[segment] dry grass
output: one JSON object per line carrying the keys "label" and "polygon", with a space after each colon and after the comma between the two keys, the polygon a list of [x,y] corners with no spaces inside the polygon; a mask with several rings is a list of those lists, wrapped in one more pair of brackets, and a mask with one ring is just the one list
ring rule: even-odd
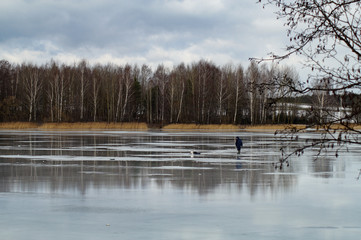
{"label": "dry grass", "polygon": [[244,127],[245,130],[254,131],[261,131],[270,130],[268,131],[283,130],[291,128],[302,129],[303,129],[307,126],[306,125],[300,124],[270,124],[268,125],[249,125]]}
{"label": "dry grass", "polygon": [[23,129],[33,129],[38,128],[39,125],[35,123],[27,122],[3,122],[1,123],[0,124],[0,129],[16,129],[14,130]]}
{"label": "dry grass", "polygon": [[[16,130],[27,129],[52,130],[100,130],[104,129],[135,130],[149,130],[148,124],[144,123],[131,122],[129,123],[118,123],[96,122],[87,122],[65,123],[45,123],[41,124],[25,122],[4,122],[0,124],[0,129],[12,129]],[[220,131],[236,131],[240,130],[253,131],[269,131],[284,130],[288,128],[304,129],[307,126],[302,124],[298,125],[295,124],[291,125],[287,124],[253,125],[247,125],[217,124],[169,124],[161,128],[164,130],[171,130],[184,131],[197,130]],[[331,126],[331,129],[341,130],[346,128],[341,125],[335,124]],[[349,126],[357,130],[361,130],[361,125],[351,125]],[[324,128],[321,127],[315,127],[316,130],[320,130]]]}
{"label": "dry grass", "polygon": [[303,129],[307,126],[305,125],[298,125],[292,124],[294,125],[286,124],[277,124],[271,125],[273,124],[265,125],[242,125],[222,124],[216,125],[218,124],[208,124],[204,125],[192,124],[170,124],[165,126],[161,129],[168,130],[204,130],[225,131],[236,131],[240,130],[253,131],[272,131],[289,129],[290,128]]}
{"label": "dry grass", "polygon": [[234,130],[240,130],[240,126],[239,125],[225,124],[170,124],[165,126],[161,129],[168,130]]}
{"label": "dry grass", "polygon": [[40,124],[24,122],[11,122],[7,123],[0,123],[0,129],[28,129],[51,130],[85,130],[116,129],[139,130],[148,130],[148,127],[146,123],[117,123],[95,122],[88,122],[66,123],[46,123]]}
{"label": "dry grass", "polygon": [[359,124],[353,124],[355,125],[350,125],[350,127],[354,128],[356,130],[361,130],[361,125]]}
{"label": "dry grass", "polygon": [[316,126],[315,129],[318,130],[328,129],[331,130],[345,130],[350,129],[361,130],[361,125],[357,124],[349,124],[347,128],[346,126],[339,124],[331,124],[333,125],[321,126]]}
{"label": "dry grass", "polygon": [[80,130],[88,130],[107,129],[121,129],[142,130],[147,130],[148,128],[147,124],[145,123],[118,123],[96,122],[77,122],[75,123],[45,123],[40,126],[39,129],[46,130],[55,129]]}

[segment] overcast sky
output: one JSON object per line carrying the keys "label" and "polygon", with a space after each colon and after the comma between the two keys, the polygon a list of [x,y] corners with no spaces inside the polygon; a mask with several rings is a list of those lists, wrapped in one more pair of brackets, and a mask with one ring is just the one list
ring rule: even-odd
{"label": "overcast sky", "polygon": [[[90,63],[141,64],[145,63],[154,67],[159,64],[164,64],[171,67],[182,62],[191,63],[203,59],[209,60],[218,65],[223,65],[228,63],[248,65],[249,57],[265,57],[270,52],[277,52],[282,51],[287,43],[286,30],[282,21],[277,20],[272,7],[263,8],[261,4],[257,4],[257,0],[0,0],[0,59],[5,59],[13,63],[32,62],[38,64],[48,62],[52,59],[62,63],[72,64],[82,59],[87,59]],[[287,65],[293,65],[290,60]]]}

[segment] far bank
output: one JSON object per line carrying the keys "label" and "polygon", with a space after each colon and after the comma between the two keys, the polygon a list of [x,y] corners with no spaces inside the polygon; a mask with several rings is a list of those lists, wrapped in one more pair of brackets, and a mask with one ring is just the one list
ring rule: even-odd
{"label": "far bank", "polygon": [[78,122],[70,123],[66,122],[62,123],[43,123],[21,122],[2,122],[0,125],[0,129],[5,130],[5,129],[18,130],[26,129],[43,130],[114,130],[142,130],[144,131],[154,129],[167,130],[169,131],[174,130],[178,131],[187,130],[201,130],[224,131],[238,131],[242,130],[257,131],[269,131],[284,130],[289,128],[293,128],[301,129],[307,127],[304,125],[288,125],[284,124],[257,125],[244,125],[222,124],[170,124],[162,126],[158,125],[150,125],[145,123],[139,122],[110,123],[104,122]]}

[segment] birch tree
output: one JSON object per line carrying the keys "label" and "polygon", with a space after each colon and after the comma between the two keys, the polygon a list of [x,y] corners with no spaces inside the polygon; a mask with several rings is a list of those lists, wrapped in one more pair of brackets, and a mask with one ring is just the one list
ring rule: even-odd
{"label": "birch tree", "polygon": [[117,77],[117,100],[115,116],[115,121],[119,121],[121,117],[120,117],[122,113],[122,109],[121,108],[123,104],[123,96],[124,78],[124,68],[121,66],[120,65],[117,69],[116,73]]}
{"label": "birch tree", "polygon": [[223,112],[225,112],[224,106],[230,96],[230,84],[232,81],[233,75],[232,77],[233,73],[232,65],[227,64],[223,67],[221,71],[220,78],[217,82],[217,92],[218,106],[219,122],[221,125],[222,121],[222,117],[227,114]]}
{"label": "birch tree", "polygon": [[182,113],[183,105],[185,94],[186,83],[188,76],[188,71],[185,66],[184,63],[181,63],[175,70],[175,76],[177,85],[176,92],[177,99],[176,104],[178,101],[178,105],[176,109],[177,114],[176,115],[176,121],[177,123],[181,120],[180,119]]}
{"label": "birch tree", "polygon": [[80,74],[79,78],[80,88],[79,87],[80,95],[80,120],[82,121],[84,120],[85,104],[86,95],[88,92],[89,87],[88,70],[87,62],[84,60],[83,60],[78,64],[79,74]]}
{"label": "birch tree", "polygon": [[22,78],[23,76],[23,83],[25,100],[25,104],[28,110],[28,120],[29,122],[33,121],[37,121],[37,107],[40,95],[40,93],[42,86],[42,79],[40,76],[40,69],[35,66],[31,65],[27,65],[23,64],[22,67],[23,73]]}
{"label": "birch tree", "polygon": [[234,80],[235,80],[234,85],[234,105],[233,124],[236,124],[238,115],[239,113],[238,109],[239,107],[239,103],[241,95],[241,85],[245,86],[244,85],[243,79],[244,77],[244,71],[242,66],[240,65],[239,65],[236,70],[236,72]]}
{"label": "birch tree", "polygon": [[126,65],[123,72],[124,88],[124,97],[121,114],[120,121],[124,121],[125,115],[126,117],[127,108],[129,104],[130,99],[133,93],[133,88],[132,90],[134,80],[132,74],[132,68],[130,65]]}
{"label": "birch tree", "polygon": [[257,64],[253,61],[252,61],[247,70],[247,88],[249,100],[249,115],[250,121],[252,125],[256,123],[256,118],[257,108],[256,103],[257,105],[257,87],[260,76],[260,75]]}
{"label": "birch tree", "polygon": [[93,112],[93,121],[96,122],[97,120],[97,112],[99,100],[99,95],[101,84],[100,80],[101,78],[102,70],[101,66],[97,66],[93,69],[92,76],[92,94]]}
{"label": "birch tree", "polygon": [[163,124],[165,119],[165,115],[166,95],[166,89],[168,84],[169,76],[169,72],[167,68],[163,65],[159,65],[157,69],[154,74],[154,78],[157,86],[159,89],[159,103],[160,107],[159,112],[160,114],[159,119],[162,124]]}
{"label": "birch tree", "polygon": [[140,79],[141,87],[143,91],[142,95],[143,95],[146,107],[145,106],[146,116],[146,121],[150,123],[152,123],[152,96],[151,91],[152,87],[150,83],[152,76],[152,72],[151,68],[147,65],[143,64],[141,68],[140,75]]}

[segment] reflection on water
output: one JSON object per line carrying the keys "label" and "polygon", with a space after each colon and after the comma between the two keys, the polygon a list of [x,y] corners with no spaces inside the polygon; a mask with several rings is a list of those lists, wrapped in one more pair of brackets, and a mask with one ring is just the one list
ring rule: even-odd
{"label": "reflection on water", "polygon": [[79,190],[82,194],[86,194],[87,188],[102,188],[106,187],[114,188],[118,187],[123,188],[146,188],[150,184],[156,183],[159,188],[168,183],[169,183],[175,188],[196,190],[201,194],[207,193],[221,185],[235,184],[240,188],[247,187],[252,195],[258,189],[264,191],[268,188],[274,189],[279,188],[286,190],[296,184],[297,178],[295,174],[283,174],[277,175],[264,173],[273,166],[269,164],[257,165],[243,163],[216,164],[193,162],[186,162],[180,161],[176,163],[172,162],[117,162],[111,163],[82,161],[78,164],[70,163],[62,163],[57,161],[49,163],[45,161],[40,163],[34,163],[26,164],[13,160],[1,166],[2,177],[2,181],[0,185],[0,191],[4,192],[23,191],[36,191],[40,187],[39,191],[47,190],[52,192],[67,191],[75,189]]}
{"label": "reflection on water", "polygon": [[[297,158],[292,158],[289,166],[279,170],[272,165],[279,160],[282,141],[270,133],[228,132],[163,132],[159,131],[139,132],[114,131],[64,132],[32,131],[0,131],[0,205],[4,206],[0,212],[0,239],[103,239],[240,239],[306,239],[349,239],[361,233],[359,190],[360,149],[356,146],[351,146],[336,159],[332,154],[320,157],[316,162],[312,156],[317,149]],[[305,133],[290,145],[290,149],[301,145],[304,141],[318,135]],[[236,135],[243,139],[244,146],[238,155],[233,142]],[[201,153],[192,155],[193,150]]]}
{"label": "reflection on water", "polygon": [[[34,191],[38,188],[51,191],[77,190],[86,195],[87,188],[119,187],[124,188],[146,188],[151,183],[155,183],[160,188],[168,182],[175,188],[185,188],[197,191],[202,194],[209,192],[221,185],[234,184],[239,188],[247,188],[251,195],[259,191],[287,191],[297,184],[298,175],[303,172],[324,178],[335,177],[345,177],[345,161],[336,160],[331,157],[324,157],[316,161],[306,161],[304,157],[298,158],[288,167],[277,171],[272,164],[280,158],[280,143],[272,134],[266,133],[259,134],[239,133],[245,143],[241,154],[236,154],[233,141],[235,133],[219,133],[189,132],[183,133],[153,132],[25,132],[2,132],[1,139],[0,171],[2,180],[0,184],[0,191],[6,192],[17,191]],[[199,151],[200,155],[191,155],[192,150]],[[294,145],[299,146],[296,141]]]}
{"label": "reflection on water", "polygon": [[[2,176],[0,191],[37,191],[38,187],[42,191],[48,190],[55,192],[75,189],[86,195],[87,188],[117,188],[146,188],[150,184],[155,184],[160,188],[168,183],[179,189],[189,189],[205,194],[222,185],[235,184],[239,189],[247,188],[251,195],[258,191],[266,191],[279,188],[286,191],[297,183],[297,165],[292,165],[280,174],[264,174],[268,173],[276,173],[272,164],[280,157],[278,151],[280,144],[270,135],[242,136],[246,145],[238,155],[233,144],[234,133],[189,133],[133,132],[32,132],[25,133],[17,132],[3,132],[1,144],[1,161],[0,165]],[[191,154],[192,149],[201,153],[195,156]],[[329,172],[326,168],[321,172]]]}

